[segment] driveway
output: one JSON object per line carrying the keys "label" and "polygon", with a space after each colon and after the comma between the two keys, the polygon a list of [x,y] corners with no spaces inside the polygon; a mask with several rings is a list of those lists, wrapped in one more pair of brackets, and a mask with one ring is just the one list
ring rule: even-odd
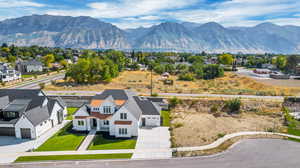
{"label": "driveway", "polygon": [[25,152],[33,149],[36,148],[42,144],[70,121],[64,121],[63,124],[58,125],[45,133],[38,138],[34,140],[24,139],[18,139],[14,137],[8,136],[0,136],[0,163],[9,163],[14,162],[17,157],[23,152]]}
{"label": "driveway", "polygon": [[[139,135],[137,141],[136,147],[132,157],[133,159],[162,158],[168,158],[172,157],[172,153],[170,147],[171,147],[170,136],[169,128],[167,127],[156,127],[152,128],[139,128]],[[152,152],[151,149],[155,149]]]}

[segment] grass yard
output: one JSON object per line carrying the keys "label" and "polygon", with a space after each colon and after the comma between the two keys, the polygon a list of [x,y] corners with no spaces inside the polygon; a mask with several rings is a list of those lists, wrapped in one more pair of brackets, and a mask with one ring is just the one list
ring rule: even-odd
{"label": "grass yard", "polygon": [[[289,134],[297,136],[300,136],[300,121],[294,119],[289,113],[288,109],[284,109],[285,114],[285,118],[287,122],[288,127],[287,132]],[[300,142],[300,140],[298,139],[292,138],[288,138],[288,139],[293,141]]]}
{"label": "grass yard", "polygon": [[91,150],[104,150],[121,149],[134,149],[136,144],[136,138],[126,139],[125,139],[107,138],[101,134],[97,134],[92,143],[90,145],[88,149]]}
{"label": "grass yard", "polygon": [[44,161],[49,161],[68,160],[88,160],[107,159],[129,159],[133,156],[132,155],[131,153],[122,153],[120,154],[99,154],[81,155],[58,155],[40,156],[22,156],[18,158],[17,159],[15,162],[27,162]]}
{"label": "grass yard", "polygon": [[65,119],[70,120],[74,119],[73,118],[73,116],[72,116],[78,109],[79,108],[72,107],[68,107],[67,110],[67,118]]}
{"label": "grass yard", "polygon": [[[171,75],[169,79],[174,81],[174,85],[165,85],[163,80],[160,75],[156,74],[153,75],[153,81],[154,85],[153,92],[156,93],[201,93],[224,94],[231,94],[236,95],[240,94],[253,95],[300,95],[300,87],[285,87],[268,85],[251,78],[238,75],[234,73],[230,72],[225,72],[225,76],[223,77],[211,80],[180,81],[179,81],[177,76]],[[57,81],[56,85],[47,85],[44,90],[79,90],[100,91],[106,89],[131,89],[145,94],[150,93],[150,85],[151,77],[150,72],[146,71],[123,71],[118,77],[114,79],[109,83],[100,83],[92,85],[78,85],[62,80]]]}
{"label": "grass yard", "polygon": [[161,111],[161,115],[163,120],[162,126],[169,127],[170,125],[170,111]]}
{"label": "grass yard", "polygon": [[35,76],[31,74],[24,75],[26,74],[21,75],[22,78],[30,78]]}
{"label": "grass yard", "polygon": [[77,150],[81,143],[84,139],[86,135],[87,134],[73,133],[72,130],[72,123],[69,123],[69,124],[60,130],[43,144],[38,148],[34,151],[66,151]]}

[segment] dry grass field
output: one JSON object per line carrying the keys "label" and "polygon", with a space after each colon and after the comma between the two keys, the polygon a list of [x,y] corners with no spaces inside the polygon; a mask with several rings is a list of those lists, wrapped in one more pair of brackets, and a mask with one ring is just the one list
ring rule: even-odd
{"label": "dry grass field", "polygon": [[[184,102],[171,111],[171,125],[172,145],[176,147],[181,146],[196,146],[209,144],[213,142],[217,139],[227,134],[243,131],[282,131],[286,128],[283,125],[283,121],[281,111],[281,102],[253,101],[247,100],[242,101],[241,114],[230,115],[222,111],[221,108],[225,101],[221,100],[200,99],[194,100],[182,100]],[[220,115],[216,116],[210,112],[210,108],[215,105],[219,106]]]}
{"label": "dry grass field", "polygon": [[[253,79],[246,77],[239,76],[235,74],[230,72],[226,72],[224,77],[212,80],[179,81],[177,76],[170,76],[169,80],[170,79],[174,81],[174,85],[165,85],[161,76],[156,74],[153,75],[154,93],[160,93],[164,92],[175,93],[203,93],[226,94],[237,94],[260,95],[300,95],[300,87],[288,87],[272,86],[265,84],[259,82]],[[150,76],[150,72],[144,71],[125,71],[120,74],[120,76],[114,79],[109,83],[102,83],[91,85],[76,85],[68,83],[64,81],[58,81],[56,85],[49,85],[44,89],[49,90],[79,90],[98,91],[110,88],[123,89],[133,89],[138,92],[145,93],[149,93],[151,74]]]}

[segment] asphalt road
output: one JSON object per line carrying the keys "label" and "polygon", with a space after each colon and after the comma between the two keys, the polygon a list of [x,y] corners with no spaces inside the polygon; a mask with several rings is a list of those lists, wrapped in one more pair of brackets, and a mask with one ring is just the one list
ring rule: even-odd
{"label": "asphalt road", "polygon": [[224,153],[212,156],[202,157],[180,158],[161,160],[129,160],[107,161],[96,160],[92,161],[73,161],[55,162],[35,163],[31,163],[4,165],[0,166],[4,168],[8,167],[11,168],[298,168],[300,164],[300,143],[290,141],[275,139],[248,139],[250,140],[245,140],[235,146]]}
{"label": "asphalt road", "polygon": [[36,89],[40,88],[39,85],[41,83],[49,83],[53,80],[57,80],[62,79],[64,78],[65,74],[57,74],[55,75],[47,76],[47,77],[31,81],[23,82],[25,83],[16,86],[8,87],[11,89]]}

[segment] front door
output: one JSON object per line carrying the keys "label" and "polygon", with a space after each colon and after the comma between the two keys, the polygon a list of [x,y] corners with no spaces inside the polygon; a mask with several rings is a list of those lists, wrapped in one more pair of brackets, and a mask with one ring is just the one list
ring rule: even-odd
{"label": "front door", "polygon": [[142,118],[142,126],[146,126],[146,119],[144,118]]}
{"label": "front door", "polygon": [[97,126],[97,119],[93,118],[93,128],[96,128]]}

